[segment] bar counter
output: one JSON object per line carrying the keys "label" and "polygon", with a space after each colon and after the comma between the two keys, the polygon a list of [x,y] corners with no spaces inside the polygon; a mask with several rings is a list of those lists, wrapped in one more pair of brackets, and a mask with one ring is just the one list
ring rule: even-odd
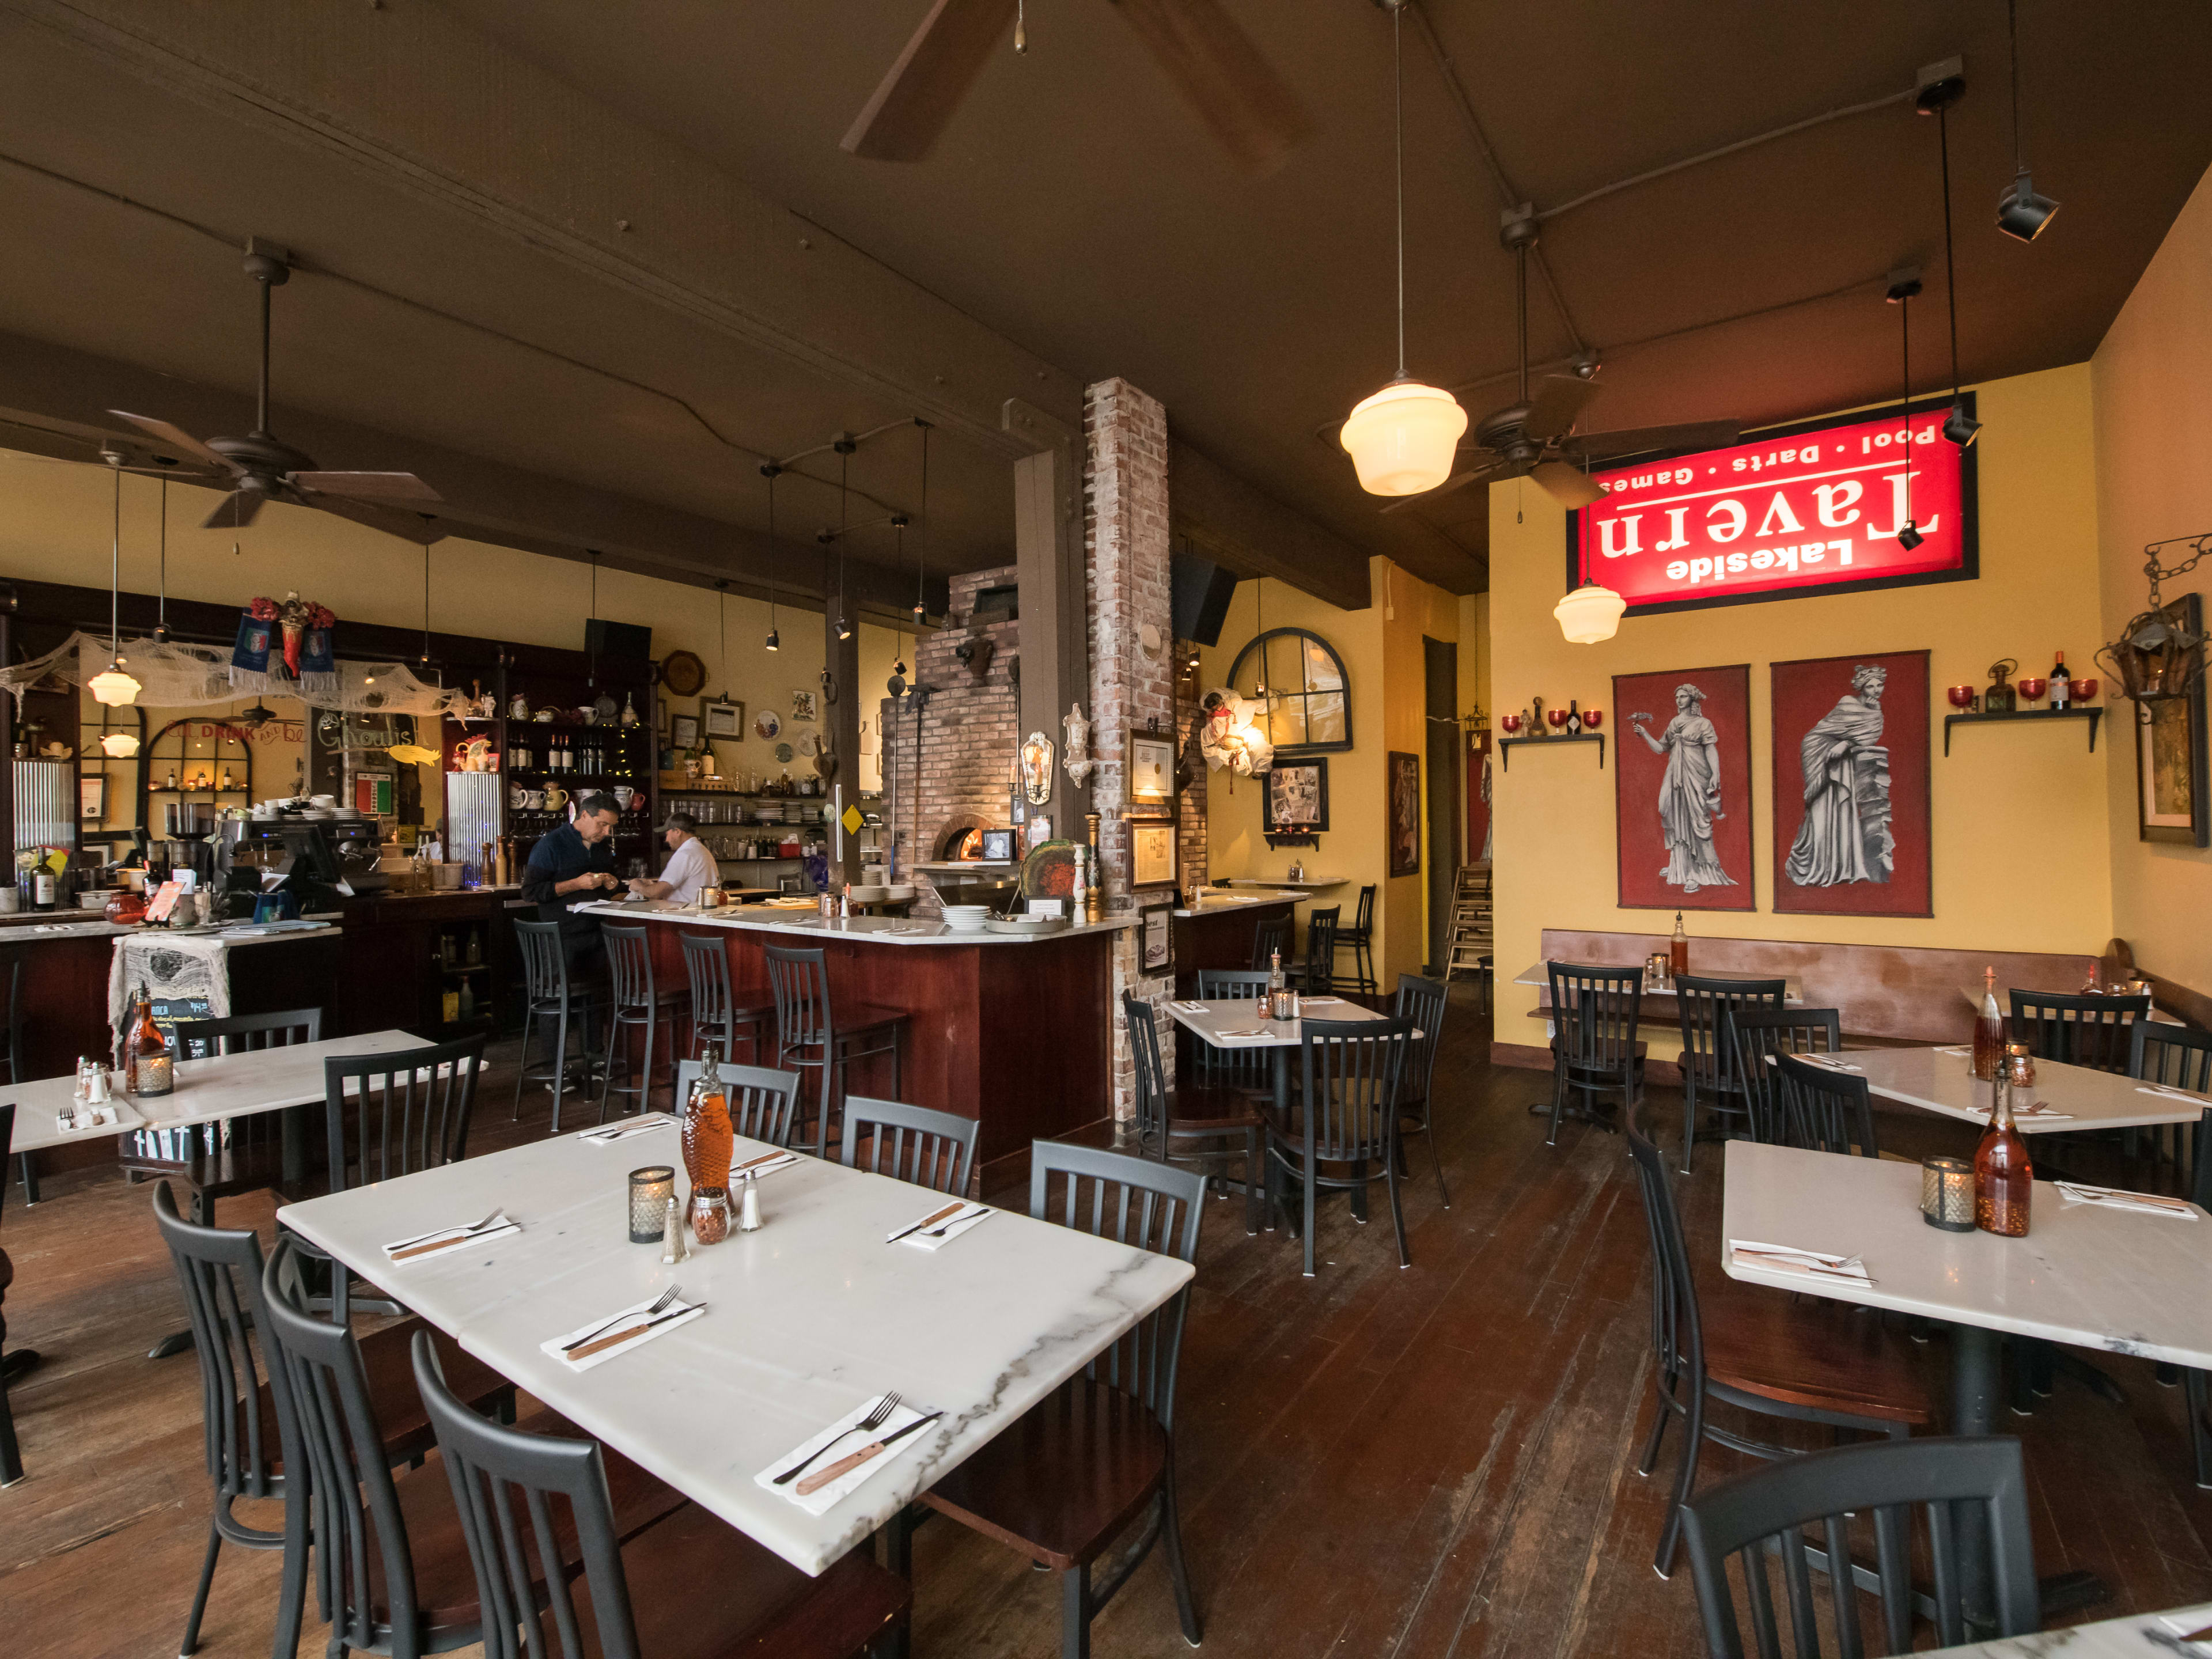
{"label": "bar counter", "polygon": [[[1136,922],[1126,916],[1032,937],[954,932],[938,922],[861,916],[830,920],[811,912],[744,906],[709,912],[665,902],[599,902],[575,907],[612,921],[648,924],[656,987],[688,986],[680,940],[683,933],[717,933],[724,940],[734,991],[741,1000],[769,997],[764,947],[820,948],[824,953],[833,1011],[865,1003],[904,1011],[908,1017],[897,1093],[899,1099],[980,1120],[977,1158],[986,1187],[1020,1177],[1032,1139],[1058,1137],[1111,1116],[1112,936]],[[892,1072],[887,1057],[859,1062],[849,1077],[848,1094],[889,1095]]]}

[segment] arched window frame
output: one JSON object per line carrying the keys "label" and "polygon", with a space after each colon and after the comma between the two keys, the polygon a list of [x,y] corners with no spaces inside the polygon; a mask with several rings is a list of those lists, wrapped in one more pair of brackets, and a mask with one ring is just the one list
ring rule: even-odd
{"label": "arched window frame", "polygon": [[[1271,690],[1267,702],[1271,740],[1274,731],[1273,712],[1278,702],[1322,696],[1341,696],[1344,711],[1342,738],[1275,744],[1277,753],[1290,756],[1346,751],[1353,747],[1351,679],[1340,656],[1325,638],[1306,629],[1287,627],[1266,630],[1242,648],[1231,671],[1230,688],[1248,697],[1255,696],[1261,662],[1266,661],[1270,678],[1284,665],[1284,653],[1270,647],[1280,641],[1297,641],[1295,659],[1299,666],[1299,690]],[[1304,690],[1304,647],[1309,641],[1325,655],[1336,674],[1341,691]],[[1301,722],[1301,730],[1311,730],[1310,719]]]}

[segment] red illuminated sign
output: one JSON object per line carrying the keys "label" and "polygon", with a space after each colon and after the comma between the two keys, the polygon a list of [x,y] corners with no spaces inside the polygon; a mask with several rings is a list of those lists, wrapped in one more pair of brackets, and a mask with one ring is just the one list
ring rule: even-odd
{"label": "red illuminated sign", "polygon": [[[1774,429],[1736,446],[1591,471],[1607,498],[1568,517],[1568,579],[1571,587],[1591,579],[1623,594],[1632,613],[1969,578],[1978,574],[1976,452],[1954,447],[1940,434],[1950,404],[1946,401],[1870,417],[1857,415]],[[1909,520],[1923,539],[1909,550],[1897,538]]]}

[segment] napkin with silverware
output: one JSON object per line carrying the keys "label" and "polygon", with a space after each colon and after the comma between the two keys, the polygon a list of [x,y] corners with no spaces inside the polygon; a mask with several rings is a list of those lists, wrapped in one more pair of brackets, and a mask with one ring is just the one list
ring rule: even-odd
{"label": "napkin with silverware", "polygon": [[742,1183],[743,1178],[749,1173],[757,1178],[789,1168],[800,1161],[799,1154],[784,1150],[759,1155],[733,1163],[730,1171],[730,1180],[732,1188]]}
{"label": "napkin with silverware", "polygon": [[676,1120],[667,1114],[654,1112],[582,1132],[577,1138],[589,1144],[601,1146],[612,1144],[635,1135],[642,1134],[673,1126]]}
{"label": "napkin with silverware", "polygon": [[1798,1059],[1832,1071],[1858,1073],[1863,1072],[1863,1066],[1849,1063],[1817,1053],[1807,1053],[1796,1055]]}
{"label": "napkin with silverware", "polygon": [[1867,1273],[1862,1259],[1751,1241],[1731,1239],[1729,1243],[1732,1263],[1740,1267],[1802,1273],[1809,1277],[1842,1279],[1871,1286],[1875,1282]]}
{"label": "napkin with silverware", "polygon": [[1206,1006],[1203,1002],[1194,1000],[1170,1001],[1167,1006],[1170,1010],[1194,1014],[1199,1014],[1206,1012]]}
{"label": "napkin with silverware", "polygon": [[1273,1034],[1263,1028],[1241,1028],[1233,1030],[1222,1030],[1214,1034],[1217,1040],[1264,1039]]}
{"label": "napkin with silverware", "polygon": [[520,1231],[520,1225],[500,1210],[479,1222],[441,1229],[383,1244],[383,1252],[395,1265],[416,1261]]}
{"label": "napkin with silverware", "polygon": [[[775,1460],[755,1474],[756,1484],[818,1517],[890,1464],[896,1455],[927,1439],[927,1434],[907,1432],[930,1414],[902,1401],[872,1431],[860,1426],[881,1404],[881,1396],[872,1396]],[[815,1461],[801,1480],[778,1485],[775,1477],[825,1450],[835,1450],[838,1455]],[[859,1459],[820,1486],[803,1493],[799,1488],[812,1478],[854,1458]],[[863,1458],[859,1455],[873,1445],[880,1449]]]}
{"label": "napkin with silverware", "polygon": [[2094,1204],[2103,1207],[2122,1209],[2179,1218],[2196,1219],[2197,1212],[2185,1200],[2063,1181],[2054,1183],[2067,1203]]}
{"label": "napkin with silverware", "polygon": [[956,1201],[934,1209],[916,1222],[892,1233],[886,1241],[901,1243],[933,1252],[986,1219],[993,1212],[989,1206],[972,1201]]}
{"label": "napkin with silverware", "polygon": [[704,1313],[707,1304],[685,1302],[680,1296],[670,1298],[665,1305],[659,1305],[659,1298],[647,1298],[608,1316],[594,1320],[541,1344],[541,1351],[575,1371],[586,1370],[647,1345]]}

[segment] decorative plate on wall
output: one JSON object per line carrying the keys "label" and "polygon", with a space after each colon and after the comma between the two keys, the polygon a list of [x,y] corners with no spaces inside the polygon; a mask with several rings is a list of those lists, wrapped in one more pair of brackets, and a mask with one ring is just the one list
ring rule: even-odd
{"label": "decorative plate on wall", "polygon": [[820,741],[816,733],[805,732],[798,738],[796,747],[799,754],[811,758],[821,751]]}
{"label": "decorative plate on wall", "polygon": [[779,763],[787,763],[793,759],[793,750],[792,745],[787,743],[778,744],[774,752],[775,757]]}
{"label": "decorative plate on wall", "polygon": [[706,682],[706,670],[701,659],[690,651],[679,649],[670,653],[661,663],[661,679],[672,694],[679,696],[690,696],[697,694]]}
{"label": "decorative plate on wall", "polygon": [[781,729],[781,720],[776,713],[770,709],[764,709],[757,714],[754,723],[756,735],[764,740],[771,740],[778,736]]}

